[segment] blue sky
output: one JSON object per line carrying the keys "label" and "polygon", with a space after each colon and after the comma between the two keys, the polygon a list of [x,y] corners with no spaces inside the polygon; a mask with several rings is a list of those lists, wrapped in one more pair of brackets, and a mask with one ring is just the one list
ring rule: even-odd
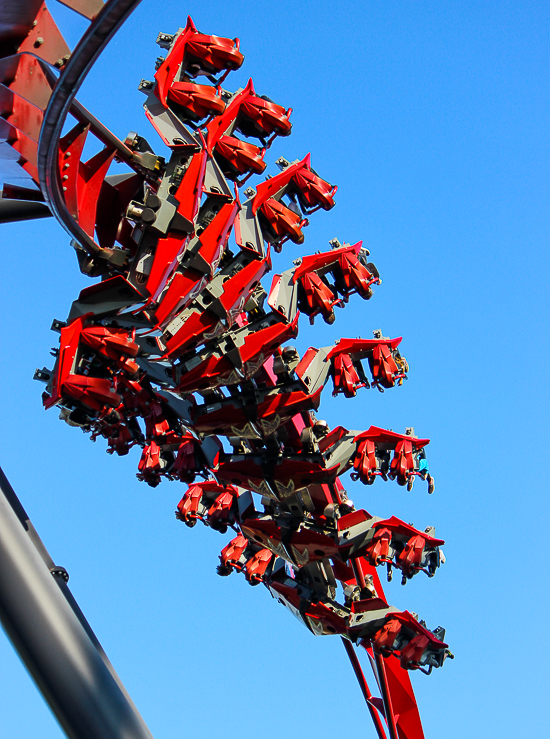
{"label": "blue sky", "polygon": [[[291,160],[311,151],[313,168],[339,187],[335,209],[313,215],[303,248],[288,243],[274,261],[275,271],[285,270],[298,255],[328,248],[328,240],[364,241],[383,278],[371,301],[352,300],[332,326],[302,320],[298,348],[328,345],[341,336],[399,335],[411,370],[404,386],[382,394],[362,390],[356,400],[332,399],[327,387],[319,415],[333,425],[362,429],[372,424],[403,431],[409,425],[432,440],[427,450],[437,487],[433,497],[418,483],[412,493],[379,479],[372,488],[344,481],[354,502],[378,516],[396,515],[420,528],[435,524],[448,560],[431,581],[420,575],[402,589],[397,577],[385,591],[392,605],[418,612],[431,628],[444,625],[455,658],[430,676],[412,675],[427,739],[533,735],[547,726],[547,660],[543,654],[549,601],[544,566],[549,539],[548,429],[549,113],[549,9],[543,2],[298,2],[288,6],[266,2],[156,3],[144,0],[95,67],[78,98],[122,138],[135,129],[163,152],[143,114],[138,80],[152,77],[158,31],[173,33],[190,14],[203,32],[240,38],[246,63],[225,84],[237,89],[252,75],[257,92],[294,109],[292,137],[277,141],[266,157],[271,173],[278,155]],[[156,739],[189,735],[230,739],[253,733],[268,737],[376,735],[339,639],[313,637],[261,588],[250,589],[242,577],[220,578],[215,574],[217,555],[229,538],[199,526],[191,531],[175,520],[173,512],[186,486],[165,481],[154,491],[136,480],[137,449],[126,458],[108,457],[102,440],[95,444],[41,409],[41,384],[31,382],[35,367],[50,366],[49,350],[58,340],[48,329],[53,318],[65,319],[70,303],[85,284],[64,231],[52,220],[2,226],[2,388],[2,465],[56,562],[68,568],[72,590]],[[63,736],[5,637],[0,633],[0,736],[57,739]],[[86,25],[57,4],[52,9],[72,45]]]}

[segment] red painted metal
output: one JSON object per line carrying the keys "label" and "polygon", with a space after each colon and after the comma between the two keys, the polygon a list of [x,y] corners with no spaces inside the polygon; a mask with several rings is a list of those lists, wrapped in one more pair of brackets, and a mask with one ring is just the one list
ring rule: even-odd
{"label": "red painted metal", "polygon": [[168,92],[174,82],[178,73],[187,73],[195,77],[195,67],[202,65],[211,73],[215,74],[227,70],[236,70],[242,65],[244,58],[240,52],[238,39],[233,40],[199,33],[189,16],[185,28],[177,38],[173,47],[165,60],[156,72],[155,77],[158,85],[156,93],[161,102],[165,105]]}
{"label": "red painted metal", "polygon": [[21,53],[28,52],[51,64],[57,64],[60,68],[69,57],[70,50],[44,2],[43,2],[35,18],[36,24],[33,24],[26,38],[19,47],[18,52]]}
{"label": "red painted metal", "polygon": [[167,97],[169,101],[178,105],[185,109],[185,114],[192,120],[198,121],[207,116],[212,115],[220,115],[225,110],[225,103],[220,94],[218,89],[203,85],[199,85],[188,82],[176,82],[169,88]]}
{"label": "red painted metal", "polygon": [[[148,96],[145,113],[170,148],[169,161],[157,156],[138,133],[120,141],[76,101],[71,110],[77,124],[54,144],[63,203],[82,238],[77,250],[81,271],[102,281],[80,293],[60,329],[61,342],[54,370],[37,373],[47,381],[44,407],[59,406],[62,419],[108,441],[108,452],[126,456],[135,445],[141,449],[137,478],[154,487],[166,478],[190,485],[177,507],[176,517],[191,527],[198,521],[224,535],[230,527],[237,535],[222,549],[218,573],[243,572],[251,586],[262,583],[316,635],[341,634],[380,739],[385,736],[381,715],[385,715],[390,739],[424,739],[408,670],[432,671],[450,655],[441,627],[432,632],[413,616],[388,605],[376,570],[380,566],[399,570],[405,583],[421,571],[432,577],[443,560],[433,529],[419,530],[395,517],[380,519],[353,505],[339,479],[347,471],[364,484],[390,480],[410,487],[419,476],[434,490],[425,452],[429,440],[372,426],[365,431],[331,428],[316,416],[325,384],[332,378],[334,393],[350,398],[372,386],[382,391],[403,384],[409,366],[399,350],[401,338],[341,339],[333,347],[309,348],[302,358],[287,342],[297,336],[300,313],[332,323],[354,293],[367,301],[381,280],[361,242],[351,245],[331,241],[331,250],[296,259],[292,268],[275,277],[268,294],[260,283],[271,267],[270,247],[279,252],[287,240],[303,244],[308,215],[334,207],[337,188],[312,170],[310,155],[292,163],[278,159],[281,172],[239,195],[245,180],[266,170],[265,153],[275,137],[291,133],[290,110],[257,94],[252,81],[232,95],[220,83],[244,62],[238,40],[200,33],[190,19],[179,35],[158,37],[168,56],[159,63],[154,82],[141,84]],[[37,145],[56,79],[47,64],[57,65],[62,79],[70,52],[46,8],[41,5],[34,26],[25,22],[13,46],[0,59],[0,131],[20,157],[21,165],[38,184]],[[373,663],[383,698],[372,696],[351,643],[364,645]],[[64,0],[65,5],[91,19],[101,10],[100,0]],[[81,159],[89,135],[103,146],[87,162]],[[125,162],[131,171],[114,179],[107,174],[114,159]]]}
{"label": "red painted metal", "polygon": [[93,20],[102,8],[104,4],[103,0],[57,0],[62,4],[75,11],[89,20]]}
{"label": "red painted metal", "polygon": [[379,714],[373,702],[373,698],[353,646],[349,641],[341,637],[342,642],[349,658],[357,678],[375,726],[379,739],[386,739],[386,734]]}
{"label": "red painted metal", "polygon": [[386,720],[390,739],[399,739],[397,731],[396,718],[393,707],[392,697],[387,677],[384,657],[380,653],[375,650],[374,653],[377,670],[384,706]]}

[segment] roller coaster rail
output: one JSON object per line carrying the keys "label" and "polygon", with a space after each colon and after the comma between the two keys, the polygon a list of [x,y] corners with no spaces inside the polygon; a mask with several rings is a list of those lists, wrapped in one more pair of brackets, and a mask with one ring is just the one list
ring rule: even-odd
{"label": "roller coaster rail", "polygon": [[[156,155],[143,137],[131,132],[122,142],[74,98],[96,59],[141,0],[58,0],[91,22],[71,53],[42,0],[0,0],[0,131],[15,153],[28,186],[4,184],[0,207],[0,223],[54,215],[72,239],[82,273],[102,280],[81,292],[65,320],[51,326],[61,337],[54,368],[37,370],[34,378],[45,383],[44,408],[57,407],[68,424],[109,442],[107,452],[125,456],[134,446],[142,449],[137,478],[155,488],[164,478],[189,484],[175,515],[191,529],[198,521],[223,535],[230,529],[237,535],[221,551],[217,574],[242,573],[250,585],[261,584],[314,635],[340,635],[380,739],[424,739],[424,734],[408,671],[430,673],[451,655],[441,626],[431,631],[415,614],[389,607],[376,569],[386,567],[388,582],[397,570],[405,584],[421,571],[432,578],[445,559],[433,527],[419,530],[395,517],[381,519],[355,507],[339,479],[346,471],[364,485],[395,480],[410,491],[418,478],[435,490],[425,451],[428,442],[409,428],[402,434],[372,426],[365,431],[331,428],[316,416],[324,384],[332,380],[333,394],[353,398],[361,388],[383,390],[402,385],[410,369],[395,340],[375,330],[372,339],[341,339],[331,347],[311,348],[302,356],[286,343],[297,336],[300,313],[332,323],[353,294],[369,301],[382,279],[361,242],[352,245],[331,239],[330,250],[300,257],[265,290],[260,281],[271,269],[271,251],[280,252],[286,242],[302,245],[309,219],[316,211],[332,209],[337,188],[321,178],[312,167],[310,154],[294,163],[278,157],[279,174],[246,188],[249,177],[265,172],[264,156],[275,139],[291,134],[291,111],[256,93],[252,81],[234,93],[222,87],[229,73],[244,63],[239,41],[200,33],[191,19],[174,34],[160,33],[156,42],[169,53],[158,61],[154,80],[141,80],[145,114],[170,151],[169,159]],[[54,564],[5,476],[0,472],[0,622],[68,737],[72,739],[152,739],[150,734],[67,587],[67,572]],[[381,695],[372,695],[355,648],[365,649]],[[104,147],[86,163],[80,159],[89,133]],[[112,176],[107,171],[114,160],[128,165],[129,174]],[[64,133],[69,114],[77,124]]]}

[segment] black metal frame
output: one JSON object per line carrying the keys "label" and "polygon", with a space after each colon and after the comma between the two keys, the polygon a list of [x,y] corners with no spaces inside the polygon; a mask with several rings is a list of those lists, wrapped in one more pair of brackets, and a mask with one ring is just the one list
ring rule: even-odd
{"label": "black metal frame", "polygon": [[0,622],[29,672],[69,739],[153,739],[149,731],[68,588],[64,568],[56,567],[5,475],[0,468]]}
{"label": "black metal frame", "polygon": [[[31,676],[69,739],[154,739],[106,655],[68,587],[66,570],[55,565],[8,480],[0,468],[0,622]],[[8,201],[0,204],[0,222],[54,215],[71,235],[87,247],[89,239],[67,211],[57,176],[58,141],[65,118],[72,103],[80,115],[89,114],[72,99],[99,54],[141,0],[109,0],[95,18],[81,40],[54,88],[43,122],[38,155],[41,188],[48,204]]]}
{"label": "black metal frame", "polygon": [[102,256],[102,250],[86,232],[81,228],[67,208],[60,183],[58,169],[58,143],[65,120],[75,96],[88,73],[99,55],[118,29],[142,0],[109,0],[85,32],[66,65],[53,91],[43,118],[38,149],[37,166],[41,190],[52,213],[69,234],[92,255]]}

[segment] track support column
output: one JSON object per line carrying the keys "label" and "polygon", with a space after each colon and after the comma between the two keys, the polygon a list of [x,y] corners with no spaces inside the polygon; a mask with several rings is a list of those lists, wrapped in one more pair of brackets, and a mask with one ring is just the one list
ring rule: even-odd
{"label": "track support column", "polygon": [[4,474],[0,469],[0,621],[13,645],[69,739],[154,739],[122,685],[63,580],[52,573],[53,563]]}

